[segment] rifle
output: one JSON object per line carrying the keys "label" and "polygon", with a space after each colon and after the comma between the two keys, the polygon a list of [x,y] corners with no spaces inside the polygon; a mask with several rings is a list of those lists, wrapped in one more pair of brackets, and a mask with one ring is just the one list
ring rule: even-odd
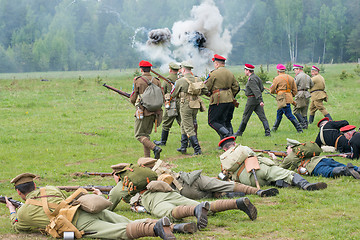
{"label": "rifle", "polygon": [[265,93],[268,94],[274,98],[276,99],[276,96],[270,93],[270,91],[266,88],[263,89],[267,92]]}
{"label": "rifle", "polygon": [[164,80],[171,85],[172,88],[174,86],[174,82],[173,82],[169,79],[165,77],[151,69],[150,71],[156,75],[160,78]]}
{"label": "rifle", "polygon": [[114,186],[99,186],[90,185],[86,186],[56,186],[61,190],[63,190],[67,192],[74,191],[75,191],[79,188],[83,188],[88,191],[93,191],[92,187],[93,188],[99,189],[102,193],[106,194],[110,194],[109,193]]}
{"label": "rifle", "polygon": [[[15,200],[14,201],[11,197],[7,199],[16,207],[14,208],[18,208],[22,206],[23,204],[22,202]],[[6,201],[5,196],[0,196],[0,201],[1,203],[5,203],[6,205]]]}
{"label": "rifle", "polygon": [[343,157],[343,155],[345,155],[349,156],[353,153],[349,152],[351,153],[343,153],[335,154],[325,155],[325,157]]}
{"label": "rifle", "polygon": [[272,153],[277,156],[282,157],[286,157],[287,155],[288,154],[284,151],[278,151],[266,150],[252,149],[254,152],[268,153]]}
{"label": "rifle", "polygon": [[84,174],[84,175],[97,176],[105,177],[106,176],[113,176],[113,175],[112,173],[98,172],[89,172],[85,171]]}
{"label": "rifle", "polygon": [[118,93],[119,94],[128,98],[130,98],[130,94],[115,88],[110,86],[105,83],[104,82],[103,86],[113,91]]}

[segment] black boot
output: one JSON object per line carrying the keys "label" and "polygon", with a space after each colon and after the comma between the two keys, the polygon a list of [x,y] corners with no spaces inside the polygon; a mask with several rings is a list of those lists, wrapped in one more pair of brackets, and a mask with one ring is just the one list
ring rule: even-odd
{"label": "black boot", "polygon": [[272,132],[276,132],[281,122],[281,120],[276,119],[276,120],[271,130]]}
{"label": "black boot", "polygon": [[198,155],[202,154],[200,145],[199,144],[198,140],[196,135],[192,136],[189,139],[193,148],[194,148],[194,154],[192,155]]}
{"label": "black boot", "polygon": [[170,220],[168,217],[164,217],[157,221],[154,227],[154,234],[162,239],[171,240],[176,239],[176,238],[173,234],[170,228],[171,224]]}
{"label": "black boot", "polygon": [[154,140],[153,142],[158,146],[165,146],[168,138],[169,132],[170,131],[162,130],[161,140],[159,141]]}
{"label": "black boot", "polygon": [[208,222],[207,215],[210,208],[210,203],[206,201],[197,205],[194,210],[194,214],[197,219],[197,227],[198,229],[202,229],[206,227]]}
{"label": "black boot", "polygon": [[156,159],[160,159],[160,154],[162,150],[160,147],[156,146],[155,147],[153,150],[154,154],[154,158]]}
{"label": "black boot", "polygon": [[242,121],[237,131],[234,135],[235,137],[239,136],[243,136],[242,135],[246,127],[245,124],[244,125]]}
{"label": "black boot", "polygon": [[303,131],[299,122],[294,118],[290,120],[296,129],[298,133],[302,133]]}
{"label": "black boot", "polygon": [[360,175],[356,170],[355,172],[354,165],[352,163],[348,163],[345,168],[347,172],[348,176],[351,176],[355,178],[356,179],[360,179]]}
{"label": "black boot", "polygon": [[277,180],[270,185],[273,185],[280,188],[290,187],[291,185],[286,182],[283,180]]}
{"label": "black boot", "polygon": [[333,120],[329,113],[327,114],[323,117],[328,117],[331,122]]}
{"label": "black boot", "polygon": [[182,134],[181,137],[181,147],[177,149],[177,151],[183,153],[181,154],[186,154],[186,150],[188,145],[188,138],[186,134]]}
{"label": "black boot", "polygon": [[218,132],[220,135],[221,139],[226,138],[224,137],[229,137],[230,135],[230,133],[228,129],[224,127],[221,127],[218,131]]}
{"label": "black boot", "polygon": [[270,131],[271,133],[269,126],[269,124],[266,120],[264,123],[263,121],[263,126],[265,130],[265,136],[271,136],[271,135]]}
{"label": "black boot", "polygon": [[309,118],[309,124],[312,124],[314,120],[314,115],[310,115]]}
{"label": "black boot", "polygon": [[305,125],[305,129],[308,129],[308,121],[307,116],[304,116]]}
{"label": "black boot", "polygon": [[250,201],[247,197],[243,197],[245,198],[240,198],[236,200],[237,208],[243,211],[248,215],[251,220],[255,220],[257,217],[257,210],[256,208]]}
{"label": "black boot", "polygon": [[245,193],[241,192],[226,192],[223,196],[223,197],[230,198],[235,198],[244,197],[245,195]]}
{"label": "black boot", "polygon": [[310,183],[305,179],[298,174],[296,172],[293,176],[292,184],[301,188],[304,190],[310,191],[319,190],[327,188],[327,184],[322,182],[316,183]]}
{"label": "black boot", "polygon": [[185,223],[175,224],[173,228],[173,233],[179,233],[192,234],[196,232],[197,230],[197,228],[196,223],[192,222],[188,223]]}
{"label": "black boot", "polygon": [[261,197],[265,197],[276,196],[278,193],[279,195],[279,193],[278,189],[274,188],[269,188],[271,189],[262,190],[258,190],[256,193],[257,195]]}
{"label": "black boot", "polygon": [[305,119],[303,117],[300,113],[296,113],[298,114],[294,114],[300,124],[302,129],[305,129],[306,127]]}

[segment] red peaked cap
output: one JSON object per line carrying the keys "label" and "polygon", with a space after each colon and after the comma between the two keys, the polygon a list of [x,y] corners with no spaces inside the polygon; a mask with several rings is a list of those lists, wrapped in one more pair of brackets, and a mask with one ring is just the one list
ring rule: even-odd
{"label": "red peaked cap", "polygon": [[345,132],[353,130],[357,127],[353,125],[347,125],[341,128],[340,129],[341,132]]}
{"label": "red peaked cap", "polygon": [[253,65],[249,64],[245,64],[245,69],[250,70],[254,70],[255,68]]}
{"label": "red peaked cap", "polygon": [[324,121],[329,121],[329,118],[327,117],[325,117],[319,121],[317,125],[319,128],[320,123]]}
{"label": "red peaked cap", "polygon": [[153,66],[150,62],[142,60],[142,61],[139,62],[139,67],[152,67]]}
{"label": "red peaked cap", "polygon": [[312,70],[315,70],[320,71],[320,69],[318,67],[314,66],[312,66]]}
{"label": "red peaked cap", "polygon": [[217,54],[215,54],[212,59],[213,63],[215,60],[227,61],[225,60],[227,59]]}
{"label": "red peaked cap", "polygon": [[218,146],[222,148],[223,146],[224,145],[229,142],[233,142],[235,141],[235,137],[234,136],[231,136],[224,138],[219,142]]}

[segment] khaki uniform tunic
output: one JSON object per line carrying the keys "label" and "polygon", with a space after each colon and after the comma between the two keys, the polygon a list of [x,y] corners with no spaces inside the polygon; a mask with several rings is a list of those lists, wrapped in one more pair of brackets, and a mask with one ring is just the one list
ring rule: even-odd
{"label": "khaki uniform tunic", "polygon": [[293,97],[298,93],[297,88],[295,83],[294,78],[289,75],[284,73],[280,73],[279,75],[274,78],[273,83],[270,88],[270,92],[273,94],[278,94],[285,93],[286,99],[286,103],[293,103]]}
{"label": "khaki uniform tunic", "polygon": [[310,95],[309,90],[314,84],[309,76],[303,72],[300,72],[299,74],[295,76],[295,82],[297,86],[297,90],[298,92],[295,97],[296,106],[294,108],[294,113],[297,114],[299,113],[303,116],[307,116],[307,113],[309,105],[310,99]]}
{"label": "khaki uniform tunic", "polygon": [[[290,152],[290,154],[285,157],[283,161],[280,165],[280,167],[287,169],[294,170],[292,171],[297,171],[298,167],[302,164],[302,159],[298,158],[294,152]],[[311,174],[316,166],[321,160],[321,159],[325,157],[316,156],[309,159],[303,159],[304,162],[304,160],[306,161],[311,160],[306,164],[302,166],[307,169],[308,173]]]}
{"label": "khaki uniform tunic", "polygon": [[[162,129],[166,131],[169,131],[175,119],[176,119],[179,125],[181,125],[180,106],[180,99],[177,98],[176,101],[176,106],[177,116],[168,116],[168,111],[169,110],[165,109],[162,122]],[[165,81],[163,81],[162,88],[163,86],[164,94],[170,94],[172,89],[172,88],[171,84]],[[168,79],[170,79],[174,84],[177,80],[177,74],[171,73],[170,73],[168,77]]]}
{"label": "khaki uniform tunic", "polygon": [[311,78],[314,84],[312,88],[310,88],[311,97],[310,114],[311,115],[315,115],[315,113],[318,109],[324,116],[329,113],[326,109],[323,104],[323,101],[327,101],[327,94],[325,91],[325,81],[323,77],[319,74]]}

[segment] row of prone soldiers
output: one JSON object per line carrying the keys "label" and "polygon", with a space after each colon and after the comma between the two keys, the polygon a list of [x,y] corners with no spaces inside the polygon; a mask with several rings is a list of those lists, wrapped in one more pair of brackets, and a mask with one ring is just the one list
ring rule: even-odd
{"label": "row of prone soldiers", "polygon": [[[254,73],[255,67],[250,64],[245,64],[244,71],[248,79],[244,90],[247,100],[239,129],[234,133],[231,121],[233,117],[234,109],[238,104],[235,98],[240,90],[239,84],[232,72],[225,67],[226,58],[216,54],[212,59],[214,66],[214,70],[210,72],[204,83],[192,74],[193,65],[186,60],[179,65],[173,62],[169,63],[169,74],[161,86],[159,79],[152,77],[150,72],[156,73],[151,69],[152,65],[149,61],[141,61],[139,65],[142,75],[134,78],[133,91],[130,97],[131,102],[136,105],[144,92],[149,85],[149,81],[162,88],[166,103],[164,115],[161,109],[150,111],[140,104],[138,106],[143,112],[143,117],[135,120],[135,138],[143,144],[145,157],[150,157],[150,149],[154,152],[155,158],[160,158],[161,146],[166,144],[170,130],[176,119],[181,128],[181,145],[177,150],[182,153],[186,153],[189,146],[194,147],[194,155],[202,154],[201,149],[197,136],[197,125],[196,116],[199,110],[204,112],[206,108],[199,95],[209,95],[208,125],[215,130],[221,139],[231,136],[242,136],[253,111],[257,114],[263,125],[265,132],[265,136],[269,136],[278,129],[284,113],[299,133],[314,121],[315,111],[320,110],[324,116],[332,120],[330,115],[323,105],[323,101],[327,101],[328,96],[325,91],[325,79],[319,74],[320,69],[313,65],[311,70],[312,78],[305,74],[301,65],[294,65],[295,79],[289,75],[285,73],[286,67],[281,64],[277,64],[277,74],[269,90],[271,94],[276,94],[278,107],[276,120],[271,130],[264,111],[264,102],[261,94],[265,89],[261,79]],[[163,123],[160,141],[150,141],[150,136],[154,123],[158,126]],[[307,114],[311,97],[309,122]],[[294,115],[291,109],[291,104],[294,104]]]}
{"label": "row of prone soldiers", "polygon": [[[30,173],[23,173],[11,180],[18,194],[26,202],[17,210],[10,200],[6,199],[6,205],[9,209],[11,222],[14,229],[18,231],[43,230],[55,237],[61,237],[70,232],[78,238],[84,236],[92,238],[119,239],[133,239],[147,236],[168,239],[175,239],[174,233],[194,234],[198,230],[203,230],[207,225],[209,212],[215,213],[230,210],[239,210],[244,213],[252,220],[257,219],[257,209],[245,195],[252,194],[262,197],[276,196],[279,192],[278,188],[293,187],[308,191],[322,190],[328,187],[325,182],[310,183],[302,175],[330,177],[349,176],[360,180],[360,169],[350,163],[344,165],[327,156],[320,156],[322,149],[314,142],[301,143],[295,140],[287,139],[287,153],[285,158],[279,161],[275,155],[270,153],[271,158],[266,157],[263,153],[256,153],[249,147],[236,144],[234,135],[220,140],[219,145],[224,151],[220,158],[222,170],[217,179],[203,175],[201,170],[189,172],[174,172],[167,163],[158,159],[148,158],[140,158],[137,164],[122,163],[111,166],[113,170],[112,175],[117,185],[110,190],[108,199],[102,196],[101,190],[91,189],[96,194],[88,194],[81,186],[68,198],[58,187],[50,186],[37,188],[33,180],[36,176]],[[125,217],[112,212],[122,200],[136,207],[143,206],[148,213],[161,220],[145,219],[132,221]],[[196,222],[174,224],[170,223],[191,216],[196,217]],[[205,198],[217,198],[214,202],[202,201],[196,201]],[[262,189],[263,186],[273,186],[273,188]]]}

